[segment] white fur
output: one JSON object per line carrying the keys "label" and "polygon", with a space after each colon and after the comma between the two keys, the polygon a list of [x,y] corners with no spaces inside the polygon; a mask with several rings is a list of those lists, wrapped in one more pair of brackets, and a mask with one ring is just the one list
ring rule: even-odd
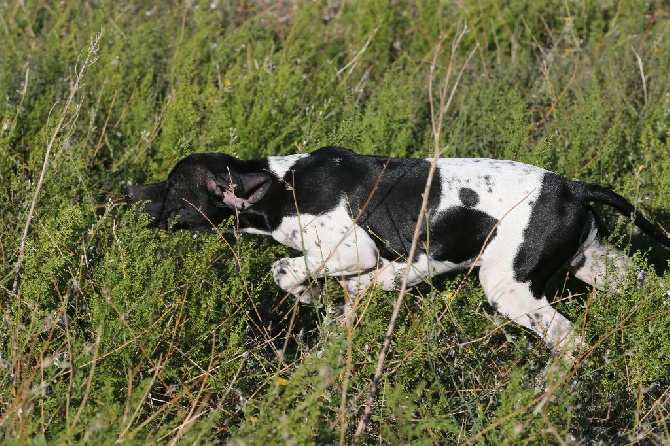
{"label": "white fur", "polygon": [[295,164],[298,160],[309,155],[307,154],[294,154],[286,156],[273,156],[266,158],[268,159],[269,169],[279,178],[283,178],[286,174]]}
{"label": "white fur", "polygon": [[357,275],[376,266],[378,259],[377,249],[372,239],[361,227],[355,225],[343,199],[333,210],[320,215],[302,214],[295,216],[284,217],[280,225],[272,234],[273,238],[283,245],[302,251],[305,255],[301,257],[281,259],[273,265],[273,276],[278,285],[283,289],[297,295],[302,295],[307,287],[304,282],[327,275],[337,277],[342,276]]}

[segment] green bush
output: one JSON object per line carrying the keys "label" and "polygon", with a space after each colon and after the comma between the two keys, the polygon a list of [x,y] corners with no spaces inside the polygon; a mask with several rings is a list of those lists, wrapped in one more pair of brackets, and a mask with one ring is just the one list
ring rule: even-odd
{"label": "green bush", "polygon": [[[430,80],[436,97],[446,75],[459,32],[468,29],[454,50],[452,85],[463,68],[440,135],[444,156],[510,158],[550,168],[567,176],[612,186],[667,228],[670,224],[670,74],[670,8],[662,1],[597,2],[525,1],[441,2],[436,0],[347,2],[251,1],[132,2],[27,0],[0,4],[0,243],[2,331],[0,335],[0,439],[5,443],[273,443],[314,444],[351,443],[363,411],[396,294],[371,289],[362,296],[352,329],[338,325],[333,314],[344,296],[335,281],[327,281],[325,301],[313,306],[297,305],[274,285],[269,266],[290,251],[263,238],[248,235],[171,233],[148,230],[123,203],[124,186],[162,179],[181,157],[198,151],[223,152],[246,158],[311,151],[324,144],[341,144],[362,153],[426,157],[433,152]],[[550,355],[537,338],[500,317],[489,307],[474,275],[447,276],[411,291],[405,299],[362,443],[495,444],[592,442],[662,444],[670,442],[670,306],[667,252],[631,230],[625,218],[607,213],[614,240],[635,252],[635,261],[651,271],[645,287],[608,295],[560,275],[549,291],[560,309],[581,327],[589,346],[574,367],[553,375]],[[542,378],[547,379],[547,392],[535,389]]]}

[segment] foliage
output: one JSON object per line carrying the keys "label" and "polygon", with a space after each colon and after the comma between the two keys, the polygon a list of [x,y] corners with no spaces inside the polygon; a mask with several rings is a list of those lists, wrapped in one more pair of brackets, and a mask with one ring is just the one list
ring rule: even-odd
{"label": "foliage", "polygon": [[[508,1],[442,2],[436,0],[345,2],[278,1],[100,2],[30,0],[0,3],[0,275],[0,306],[3,318],[0,345],[0,439],[7,444],[72,442],[315,443],[353,442],[396,294],[372,289],[360,298],[357,321],[349,331],[335,322],[332,309],[341,304],[342,291],[329,281],[324,302],[314,306],[297,305],[273,284],[269,265],[288,251],[259,236],[152,232],[123,205],[123,187],[161,179],[183,155],[205,151],[224,152],[246,158],[311,151],[325,144],[341,144],[362,153],[427,157],[433,149],[429,80],[432,72],[438,85],[446,76],[454,40],[463,27],[469,30],[454,52],[457,69],[464,68],[441,134],[445,155],[508,158],[534,163],[572,177],[612,186],[668,227],[670,223],[670,7],[660,0],[617,2]],[[559,276],[552,285],[559,308],[581,327],[590,346],[574,367],[550,381],[545,393],[534,386],[552,358],[536,338],[499,317],[487,304],[475,278],[464,274],[440,279],[410,292],[396,327],[364,443],[493,444],[594,442],[661,444],[670,442],[670,307],[667,252],[638,236],[624,220],[611,220],[615,240],[636,250],[636,261],[651,271],[645,287],[610,295]]]}

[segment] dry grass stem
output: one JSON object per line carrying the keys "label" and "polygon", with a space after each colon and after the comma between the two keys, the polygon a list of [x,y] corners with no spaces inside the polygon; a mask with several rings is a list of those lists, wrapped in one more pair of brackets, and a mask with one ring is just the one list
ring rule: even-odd
{"label": "dry grass stem", "polygon": [[62,110],[58,121],[47,143],[41,172],[36,183],[32,199],[26,219],[25,224],[18,251],[17,258],[14,270],[14,276],[10,299],[6,306],[9,307],[12,301],[19,293],[19,279],[28,235],[38,199],[47,170],[51,152],[56,142],[62,131],[68,127],[73,125],[79,113],[79,107],[76,107],[68,122],[65,122],[71,107],[81,87],[81,83],[86,72],[91,65],[96,62],[100,39],[103,37],[101,32],[92,37],[83,63],[77,74],[75,81],[71,86],[70,91]]}
{"label": "dry grass stem", "polygon": [[405,295],[407,291],[407,283],[423,226],[423,220],[426,213],[430,189],[438,160],[441,154],[441,149],[440,145],[442,128],[446,112],[450,105],[463,73],[476,48],[471,51],[466,61],[459,71],[458,75],[451,88],[451,92],[447,98],[448,87],[451,83],[456,56],[456,51],[467,30],[466,26],[456,37],[452,45],[452,51],[446,75],[443,81],[439,104],[439,114],[437,118],[434,110],[433,89],[435,63],[442,48],[438,45],[435,51],[429,79],[429,98],[431,110],[431,116],[434,140],[434,152],[422,199],[421,209],[416,223],[409,254],[406,261],[400,292],[394,303],[393,310],[379,355],[375,372],[370,385],[370,391],[363,414],[357,427],[354,437],[354,442],[358,442],[370,419],[383,370],[385,360],[391,341],[397,318]]}

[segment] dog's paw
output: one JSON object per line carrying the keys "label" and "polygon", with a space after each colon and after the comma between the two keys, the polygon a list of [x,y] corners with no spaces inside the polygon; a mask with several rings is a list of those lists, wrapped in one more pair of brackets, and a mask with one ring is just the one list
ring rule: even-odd
{"label": "dog's paw", "polygon": [[292,267],[290,260],[292,259],[283,258],[273,264],[272,269],[273,279],[278,286],[284,290],[296,295],[301,294],[306,287],[303,286],[302,289],[298,289],[300,284],[304,281],[304,279],[300,279]]}
{"label": "dog's paw", "polygon": [[285,291],[292,293],[301,303],[310,303],[318,301],[321,295],[321,287],[319,283],[315,281],[307,282],[304,277],[297,273],[294,264],[296,259],[288,258],[283,258],[274,263],[272,270],[273,278],[276,284]]}
{"label": "dog's paw", "polygon": [[570,366],[574,365],[580,354],[589,348],[589,345],[579,336],[574,333],[570,333],[562,342],[556,345],[551,348],[552,352],[556,358],[561,360],[566,365]]}
{"label": "dog's paw", "polygon": [[321,286],[318,282],[315,281],[309,284],[309,286],[303,285],[297,286],[300,290],[299,292],[294,294],[299,301],[306,304],[316,303],[321,300],[322,292]]}

